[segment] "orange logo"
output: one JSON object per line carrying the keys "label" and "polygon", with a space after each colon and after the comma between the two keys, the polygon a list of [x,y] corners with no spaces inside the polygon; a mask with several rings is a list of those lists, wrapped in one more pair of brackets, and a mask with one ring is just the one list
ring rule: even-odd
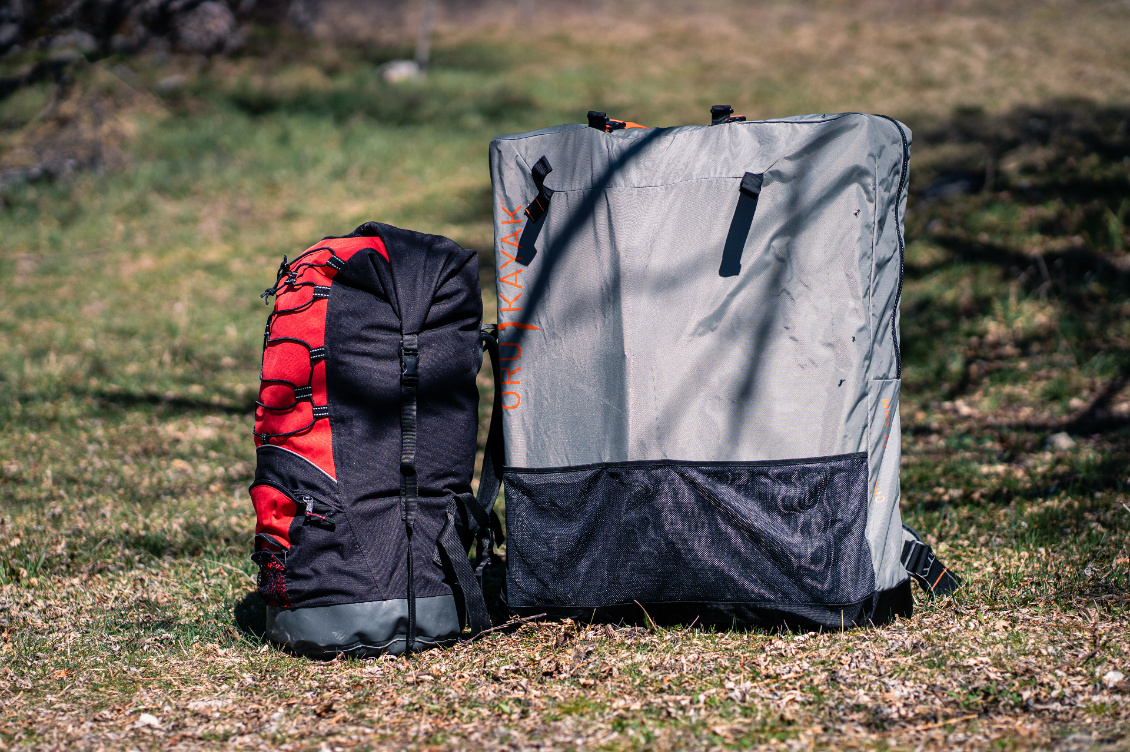
{"label": "orange logo", "polygon": [[[508,328],[519,330],[541,330],[537,326],[525,323],[501,320],[503,313],[517,313],[523,309],[518,305],[523,293],[523,286],[520,281],[520,274],[526,270],[521,265],[509,272],[503,272],[512,262],[516,262],[522,230],[520,226],[515,231],[500,237],[499,252],[506,260],[498,267],[499,331],[501,340],[501,332]],[[495,387],[502,390],[502,405],[504,409],[515,409],[521,405],[521,393],[514,388],[522,384],[516,377],[522,369],[518,362],[523,354],[519,343],[506,343],[499,341],[500,360],[511,364],[500,368],[501,383]],[[509,218],[501,221],[502,225],[522,224],[523,220],[519,216],[524,206],[519,206],[512,211],[503,206],[502,211]],[[505,247],[510,245],[516,249],[513,256]],[[502,357],[503,348],[510,357]],[[509,229],[504,227],[503,232]]]}

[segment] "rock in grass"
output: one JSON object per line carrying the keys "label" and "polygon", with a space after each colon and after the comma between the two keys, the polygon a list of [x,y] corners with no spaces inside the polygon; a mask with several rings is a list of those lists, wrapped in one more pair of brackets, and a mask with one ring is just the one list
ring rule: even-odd
{"label": "rock in grass", "polygon": [[381,66],[377,71],[383,80],[389,83],[396,83],[423,78],[423,72],[418,63],[412,60],[393,60]]}
{"label": "rock in grass", "polygon": [[1050,450],[1057,452],[1065,452],[1073,449],[1076,445],[1075,441],[1067,432],[1059,432],[1049,436],[1044,445]]}
{"label": "rock in grass", "polygon": [[242,37],[237,28],[235,16],[227,6],[215,0],[206,0],[193,9],[174,18],[173,29],[177,48],[181,51],[205,55],[232,52],[242,44]]}

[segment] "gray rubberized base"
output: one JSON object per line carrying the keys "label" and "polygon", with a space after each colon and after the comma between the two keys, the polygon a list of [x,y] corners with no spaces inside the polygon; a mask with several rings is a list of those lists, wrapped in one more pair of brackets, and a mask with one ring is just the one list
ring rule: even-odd
{"label": "gray rubberized base", "polygon": [[[408,610],[406,598],[393,600],[290,609],[267,606],[266,623],[266,637],[291,652],[311,658],[332,658],[337,656],[364,657],[404,653],[407,645]],[[416,599],[416,636],[412,651],[456,643],[462,629],[453,595],[443,595]]]}

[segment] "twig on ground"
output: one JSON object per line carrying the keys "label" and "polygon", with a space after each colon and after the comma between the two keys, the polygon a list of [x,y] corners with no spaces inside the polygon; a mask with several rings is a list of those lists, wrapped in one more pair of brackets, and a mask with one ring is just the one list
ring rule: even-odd
{"label": "twig on ground", "polygon": [[511,627],[531,623],[538,619],[546,617],[547,613],[542,613],[527,617],[516,617],[501,625],[484,630],[465,641],[468,643],[472,642],[483,636],[491,633],[498,632]]}
{"label": "twig on ground", "polygon": [[905,731],[915,732],[939,728],[947,725],[959,723],[978,718],[980,714],[975,713],[964,716],[944,720],[928,724],[921,725],[905,729]]}

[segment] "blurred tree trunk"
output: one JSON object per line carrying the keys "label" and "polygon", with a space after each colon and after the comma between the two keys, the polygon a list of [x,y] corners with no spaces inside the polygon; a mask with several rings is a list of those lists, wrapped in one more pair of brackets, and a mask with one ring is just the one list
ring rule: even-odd
{"label": "blurred tree trunk", "polygon": [[439,0],[423,0],[423,10],[415,53],[415,60],[421,71],[426,70],[430,54],[431,37],[433,32],[436,10]]}

